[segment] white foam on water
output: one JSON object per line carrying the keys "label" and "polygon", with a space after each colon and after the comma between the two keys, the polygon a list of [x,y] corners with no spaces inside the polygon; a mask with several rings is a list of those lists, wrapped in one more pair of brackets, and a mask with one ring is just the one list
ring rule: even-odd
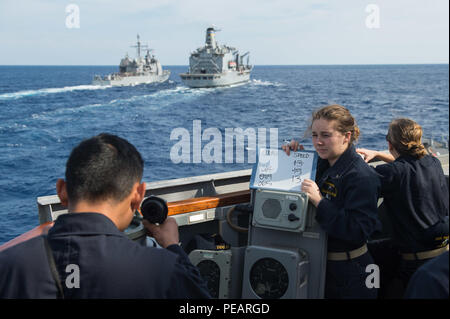
{"label": "white foam on water", "polygon": [[267,81],[265,81],[257,79],[252,79],[251,82],[252,85],[261,86],[273,86],[277,87],[282,86],[284,85],[282,83]]}
{"label": "white foam on water", "polygon": [[92,104],[62,108],[56,110],[44,112],[37,114],[32,114],[32,118],[37,120],[47,118],[52,118],[56,115],[75,113],[80,112],[99,107],[126,107],[135,102],[149,102],[149,106],[156,104],[158,108],[172,103],[174,99],[184,98],[190,96],[188,95],[194,96],[206,93],[206,91],[191,91],[189,88],[181,86],[176,86],[178,87],[156,91],[150,94],[132,96],[128,98],[118,99],[114,99],[108,102]]}
{"label": "white foam on water", "polygon": [[37,96],[51,94],[62,93],[80,90],[97,90],[109,88],[112,86],[89,85],[79,85],[77,86],[70,86],[59,88],[46,88],[35,90],[31,90],[21,91],[9,93],[0,94],[0,100],[11,100],[18,99],[31,96]]}
{"label": "white foam on water", "polygon": [[190,91],[191,92],[208,92],[218,90],[225,90],[231,88],[242,86],[249,84],[250,81],[245,81],[247,82],[241,82],[233,84],[221,86],[213,87],[206,87],[196,88],[192,88],[185,86],[181,87],[183,88]]}
{"label": "white foam on water", "polygon": [[114,105],[119,104],[117,105],[127,104],[130,102],[136,102],[150,100],[157,100],[162,98],[176,96],[176,95],[182,93],[180,94],[189,93],[188,88],[180,86],[177,86],[177,87],[169,89],[160,90],[149,94],[132,96],[128,98],[122,99],[116,99],[110,101],[110,102],[103,104],[106,105]]}

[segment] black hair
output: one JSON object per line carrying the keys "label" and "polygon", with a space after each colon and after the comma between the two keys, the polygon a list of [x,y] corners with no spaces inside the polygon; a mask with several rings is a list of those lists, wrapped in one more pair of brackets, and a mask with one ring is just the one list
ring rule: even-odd
{"label": "black hair", "polygon": [[65,176],[67,187],[67,192],[69,201],[75,203],[81,200],[85,200],[93,202],[110,199],[120,201],[127,197],[130,193],[134,184],[141,181],[143,173],[143,160],[140,154],[134,146],[124,139],[114,135],[103,133],[83,141],[73,149],[67,162]]}

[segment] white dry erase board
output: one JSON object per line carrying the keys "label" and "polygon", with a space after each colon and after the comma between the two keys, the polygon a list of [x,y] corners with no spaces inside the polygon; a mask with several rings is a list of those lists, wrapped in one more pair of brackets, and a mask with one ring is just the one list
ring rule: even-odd
{"label": "white dry erase board", "polygon": [[253,168],[250,183],[250,189],[260,189],[301,192],[301,182],[306,178],[313,180],[315,179],[317,163],[317,153],[314,151],[306,151],[290,152],[289,157],[282,149],[272,149],[260,148],[257,154],[257,160]]}

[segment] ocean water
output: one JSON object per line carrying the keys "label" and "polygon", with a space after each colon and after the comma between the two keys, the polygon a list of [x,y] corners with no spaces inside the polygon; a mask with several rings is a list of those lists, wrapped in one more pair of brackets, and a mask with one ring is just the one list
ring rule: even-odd
{"label": "ocean water", "polygon": [[[447,65],[371,65],[339,66],[255,66],[249,83],[224,88],[190,89],[181,84],[179,74],[187,70],[186,66],[166,66],[173,73],[166,83],[120,87],[103,87],[90,85],[93,74],[105,74],[117,71],[117,66],[0,66],[0,245],[39,224],[36,197],[55,194],[56,179],[64,176],[65,163],[72,148],[85,138],[104,132],[116,134],[127,139],[137,147],[145,161],[144,178],[145,182],[251,168],[246,154],[244,163],[214,163],[181,163],[173,163],[169,153],[180,138],[171,139],[171,135],[178,127],[189,133],[191,154],[193,150],[194,123],[201,123],[201,132],[208,128],[217,129],[224,138],[226,128],[258,129],[266,127],[268,144],[270,127],[278,130],[278,143],[296,136],[308,148],[313,148],[310,139],[304,136],[311,113],[316,108],[327,104],[336,103],[346,106],[356,118],[361,131],[358,146],[383,150],[387,147],[384,139],[388,124],[394,117],[410,117],[421,124],[427,137],[449,140],[449,69]],[[203,141],[201,147],[209,142]]]}

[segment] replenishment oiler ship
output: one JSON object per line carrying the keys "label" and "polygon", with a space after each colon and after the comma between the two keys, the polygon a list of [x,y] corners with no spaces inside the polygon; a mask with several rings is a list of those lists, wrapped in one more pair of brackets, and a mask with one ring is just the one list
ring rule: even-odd
{"label": "replenishment oiler ship", "polygon": [[[278,192],[266,193],[249,188],[252,176],[252,169],[147,183],[146,197],[155,196],[167,202],[166,215],[174,217],[179,225],[180,241],[193,264],[197,266],[207,282],[210,293],[216,299],[316,299],[324,298],[325,274],[327,255],[327,236],[315,219],[315,208],[302,198],[301,194],[285,194]],[[37,197],[39,226],[0,246],[0,252],[34,237],[47,233],[59,215],[68,213],[67,208],[62,205],[57,195]],[[154,246],[154,242],[149,239],[142,224],[142,217],[137,211],[135,217],[125,232],[130,239],[141,245]],[[429,153],[437,156],[441,163],[448,182],[449,166],[448,144],[444,146],[437,143],[430,142],[425,144]],[[385,220],[386,212],[381,199],[378,207],[381,221]],[[389,235],[385,228],[382,233],[370,240],[381,240]],[[297,229],[291,229],[291,224],[299,225]],[[375,166],[383,162],[373,162],[369,164]],[[192,245],[193,242],[206,244]]]}
{"label": "replenishment oiler ship", "polygon": [[[142,45],[140,41],[139,35],[137,35],[137,44],[134,46],[137,50],[137,55],[135,59],[130,59],[127,54],[121,61],[119,67],[119,73],[115,73],[104,76],[95,75],[92,84],[97,85],[125,86],[142,84],[146,83],[163,82],[167,80],[170,75],[170,71],[162,69],[160,62],[154,56],[149,53],[153,50],[148,49],[147,45]],[[147,49],[145,57],[141,57],[141,49]]]}
{"label": "replenishment oiler ship", "polygon": [[[249,81],[252,67],[249,63],[249,51],[241,55],[237,49],[225,45],[219,46],[215,39],[215,32],[220,31],[210,26],[206,31],[206,37],[205,46],[199,48],[190,55],[189,62],[189,69],[187,73],[180,74],[181,79],[186,86],[194,88],[211,87],[226,86]],[[243,63],[244,57],[247,57],[246,65]]]}

